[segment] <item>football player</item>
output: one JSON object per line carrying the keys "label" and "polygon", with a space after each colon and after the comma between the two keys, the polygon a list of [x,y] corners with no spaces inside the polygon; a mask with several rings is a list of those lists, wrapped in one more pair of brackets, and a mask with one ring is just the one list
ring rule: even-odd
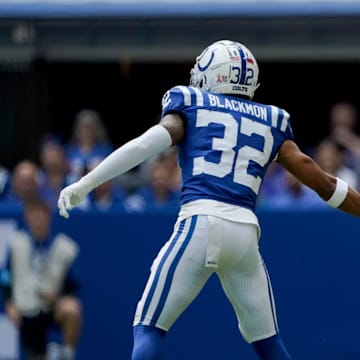
{"label": "football player", "polygon": [[197,58],[191,73],[190,86],[177,86],[164,93],[161,121],[143,134],[117,149],[93,170],[77,182],[63,189],[58,200],[59,213],[67,218],[70,210],[78,204],[89,192],[100,184],[131,169],[146,159],[176,144],[179,151],[179,163],[182,170],[182,184],[181,207],[173,234],[159,252],[152,265],[150,275],[136,310],[134,321],[134,342],[132,360],[151,360],[160,359],[164,340],[167,332],[187,307],[197,296],[212,274],[216,273],[237,317],[240,332],[246,341],[251,344],[260,359],[271,360],[291,359],[279,333],[273,294],[268,274],[258,248],[260,226],[254,211],[258,192],[267,169],[273,161],[277,161],[306,185],[316,191],[323,200],[333,207],[337,207],[353,215],[360,215],[360,195],[352,189],[342,180],[322,171],[312,159],[300,151],[293,138],[289,114],[281,108],[251,101],[258,86],[258,66],[255,58],[246,46],[235,41],[223,40],[211,44]]}

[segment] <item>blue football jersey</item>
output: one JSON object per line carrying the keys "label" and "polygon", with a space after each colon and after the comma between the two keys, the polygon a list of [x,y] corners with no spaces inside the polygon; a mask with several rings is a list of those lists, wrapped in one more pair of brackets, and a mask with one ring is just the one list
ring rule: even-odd
{"label": "blue football jersey", "polygon": [[162,117],[168,113],[179,113],[186,122],[185,137],[179,145],[179,164],[182,170],[182,204],[199,199],[211,199],[248,208],[254,211],[258,192],[267,169],[276,156],[282,143],[287,139],[293,139],[289,115],[286,111],[275,106],[262,104],[226,95],[206,92],[192,86],[177,86],[166,92],[162,102]]}

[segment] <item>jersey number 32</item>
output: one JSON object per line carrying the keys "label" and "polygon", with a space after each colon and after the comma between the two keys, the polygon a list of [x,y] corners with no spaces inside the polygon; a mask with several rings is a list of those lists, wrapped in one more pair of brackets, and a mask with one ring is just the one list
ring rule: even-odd
{"label": "jersey number 32", "polygon": [[[216,163],[207,160],[202,156],[194,158],[193,175],[206,174],[222,178],[233,172],[233,182],[249,187],[257,194],[262,180],[260,176],[254,176],[248,172],[250,161],[254,162],[263,167],[268,163],[273,148],[274,140],[269,127],[245,117],[241,117],[240,126],[232,114],[227,113],[210,111],[204,109],[200,109],[197,114],[196,127],[202,127],[209,126],[210,123],[218,123],[225,127],[222,138],[214,137],[212,140],[212,149],[221,152],[220,161]],[[252,147],[250,138],[252,134],[256,134],[264,138],[264,145],[262,151]],[[234,149],[238,142],[238,137],[239,133],[249,136],[249,143],[242,146],[236,152]]]}

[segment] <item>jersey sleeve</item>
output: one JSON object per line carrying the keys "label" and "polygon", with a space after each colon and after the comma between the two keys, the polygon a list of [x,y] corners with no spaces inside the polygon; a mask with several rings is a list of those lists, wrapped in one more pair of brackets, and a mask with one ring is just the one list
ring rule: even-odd
{"label": "jersey sleeve", "polygon": [[282,109],[275,106],[270,106],[271,114],[271,123],[273,130],[274,140],[276,144],[275,146],[276,152],[273,161],[276,161],[278,156],[278,152],[283,142],[287,140],[294,140],[294,137],[291,125],[290,118],[290,114],[286,111]]}
{"label": "jersey sleeve", "polygon": [[294,138],[290,120],[290,115],[286,110],[279,108],[275,106],[270,106],[271,116],[271,124],[272,128],[276,129],[277,135],[281,140],[281,142],[285,140],[293,140]]}
{"label": "jersey sleeve", "polygon": [[191,97],[190,91],[188,87],[184,86],[178,86],[172,88],[165,93],[162,99],[162,112],[161,117],[162,117],[169,113],[184,113],[186,107],[187,97]]}
{"label": "jersey sleeve", "polygon": [[285,127],[284,132],[285,138],[290,140],[294,140],[294,137],[290,119],[290,115],[285,111],[283,111],[287,114],[287,118]]}

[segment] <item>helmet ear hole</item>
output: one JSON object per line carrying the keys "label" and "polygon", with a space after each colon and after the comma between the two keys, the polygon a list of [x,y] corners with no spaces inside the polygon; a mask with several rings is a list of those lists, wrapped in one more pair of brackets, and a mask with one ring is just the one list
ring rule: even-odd
{"label": "helmet ear hole", "polygon": [[199,83],[199,87],[202,88],[203,88],[204,83],[204,79],[201,79]]}

